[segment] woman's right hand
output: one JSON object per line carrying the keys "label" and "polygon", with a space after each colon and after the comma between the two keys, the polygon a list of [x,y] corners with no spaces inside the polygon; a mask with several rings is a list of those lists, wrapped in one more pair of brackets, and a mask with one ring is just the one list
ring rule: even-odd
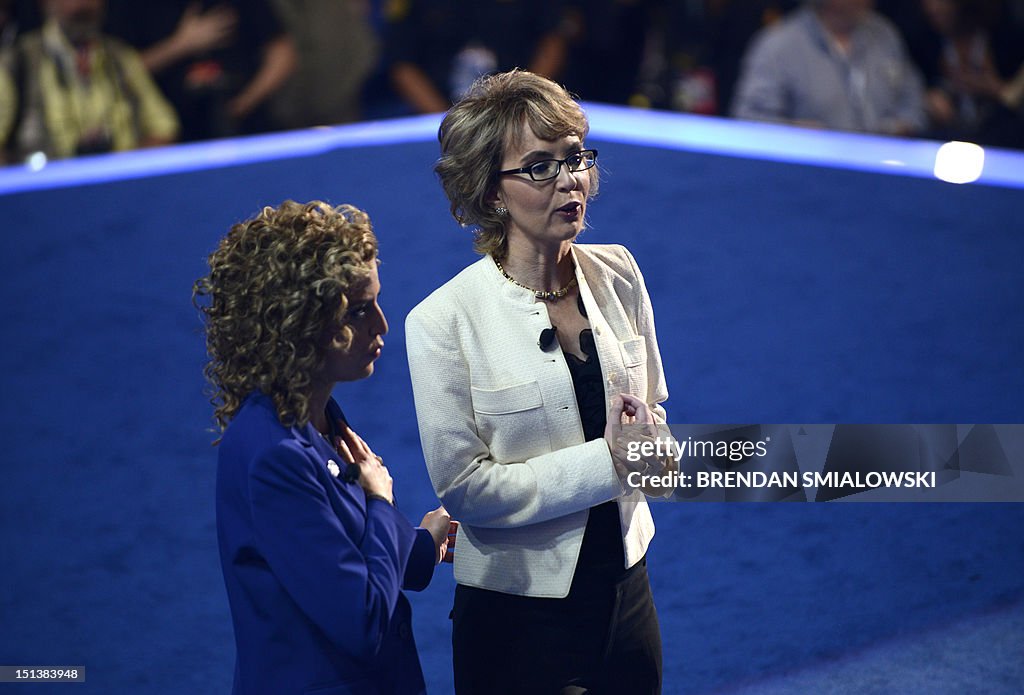
{"label": "woman's right hand", "polygon": [[336,443],[341,454],[352,464],[356,465],[359,469],[358,484],[369,494],[378,495],[386,499],[389,503],[393,504],[393,480],[384,464],[382,458],[373,453],[365,441],[348,426],[344,425],[341,434]]}
{"label": "woman's right hand", "polygon": [[419,526],[429,531],[434,541],[436,552],[436,564],[442,562],[452,562],[454,546],[459,524],[453,520],[443,506],[425,514]]}
{"label": "woman's right hand", "polygon": [[[647,405],[643,400],[628,394],[621,394],[613,399],[608,417],[604,435],[617,472],[624,481],[630,473],[636,472],[657,475],[664,467],[664,462],[655,456],[643,457],[636,451],[631,453],[628,448],[630,442],[638,443],[653,438],[657,435],[654,418]],[[632,426],[628,433],[623,431],[623,424]]]}

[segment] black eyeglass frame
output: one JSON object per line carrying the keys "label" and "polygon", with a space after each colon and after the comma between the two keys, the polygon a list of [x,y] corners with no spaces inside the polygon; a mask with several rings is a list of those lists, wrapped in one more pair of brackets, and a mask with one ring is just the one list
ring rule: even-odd
{"label": "black eyeglass frame", "polygon": [[[569,168],[570,172],[574,173],[587,170],[596,166],[598,154],[598,150],[593,148],[589,148],[572,153],[564,159],[555,159],[555,158],[539,160],[525,167],[514,169],[499,171],[497,175],[523,174],[522,173],[528,174],[533,181],[538,182],[547,181],[556,178],[561,172],[561,168],[563,165]],[[538,165],[547,163],[554,162],[559,164],[553,175],[543,178],[536,178],[532,170]],[[574,158],[579,158],[581,166],[575,169],[569,166],[569,160]],[[581,165],[589,159],[593,162],[588,166]]]}

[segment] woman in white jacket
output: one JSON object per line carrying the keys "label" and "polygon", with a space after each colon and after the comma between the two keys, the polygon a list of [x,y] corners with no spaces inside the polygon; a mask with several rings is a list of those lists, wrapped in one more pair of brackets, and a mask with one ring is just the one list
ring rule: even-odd
{"label": "woman in white jacket", "polygon": [[590,127],[577,102],[559,85],[528,72],[514,71],[483,78],[447,113],[440,129],[441,158],[436,168],[458,222],[478,228],[475,248],[485,256],[429,296],[410,313],[405,331],[423,450],[433,485],[452,517],[460,519],[453,618],[455,684],[457,693],[661,692],[661,639],[644,557],[655,528],[643,492],[626,483],[629,472],[659,470],[657,460],[629,461],[619,427],[625,422],[664,423],[667,393],[649,299],[641,273],[625,247],[574,244],[584,225],[587,203],[598,187],[597,152],[583,144]]}

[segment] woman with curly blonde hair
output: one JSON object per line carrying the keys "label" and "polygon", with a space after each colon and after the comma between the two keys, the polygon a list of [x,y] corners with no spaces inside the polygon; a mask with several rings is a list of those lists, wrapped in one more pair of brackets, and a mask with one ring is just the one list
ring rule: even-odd
{"label": "woman with curly blonde hair", "polygon": [[221,430],[216,497],[219,548],[236,637],[237,657],[233,692],[237,695],[298,693],[423,693],[423,678],[410,626],[411,610],[401,588],[424,589],[436,564],[446,553],[451,521],[443,507],[427,514],[417,530],[394,507],[391,477],[383,462],[349,426],[331,393],[336,383],[371,376],[388,327],[378,300],[377,242],[367,215],[354,207],[288,201],[233,227],[209,258],[210,273],[195,283],[194,297],[205,317],[209,363],[204,371],[214,390],[215,417]]}

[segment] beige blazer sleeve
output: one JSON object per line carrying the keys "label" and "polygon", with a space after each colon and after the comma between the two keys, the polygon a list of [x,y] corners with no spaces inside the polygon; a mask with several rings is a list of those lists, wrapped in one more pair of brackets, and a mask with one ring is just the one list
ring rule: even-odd
{"label": "beige blazer sleeve", "polygon": [[[537,359],[538,347],[520,351],[514,338],[515,328],[508,324],[516,318],[503,311],[488,317],[489,306],[465,306],[461,300],[446,294],[442,301],[421,305],[409,315],[405,326],[411,376],[425,460],[435,491],[453,517],[468,525],[480,527],[514,527],[533,524],[580,511],[617,497],[624,492],[603,439],[552,450],[549,428],[564,416],[545,405],[541,390],[549,387],[542,372],[530,380],[531,362]],[[503,365],[510,373],[524,376],[508,385],[492,389],[474,386],[473,366],[488,361]],[[472,329],[467,323],[473,314]]]}

